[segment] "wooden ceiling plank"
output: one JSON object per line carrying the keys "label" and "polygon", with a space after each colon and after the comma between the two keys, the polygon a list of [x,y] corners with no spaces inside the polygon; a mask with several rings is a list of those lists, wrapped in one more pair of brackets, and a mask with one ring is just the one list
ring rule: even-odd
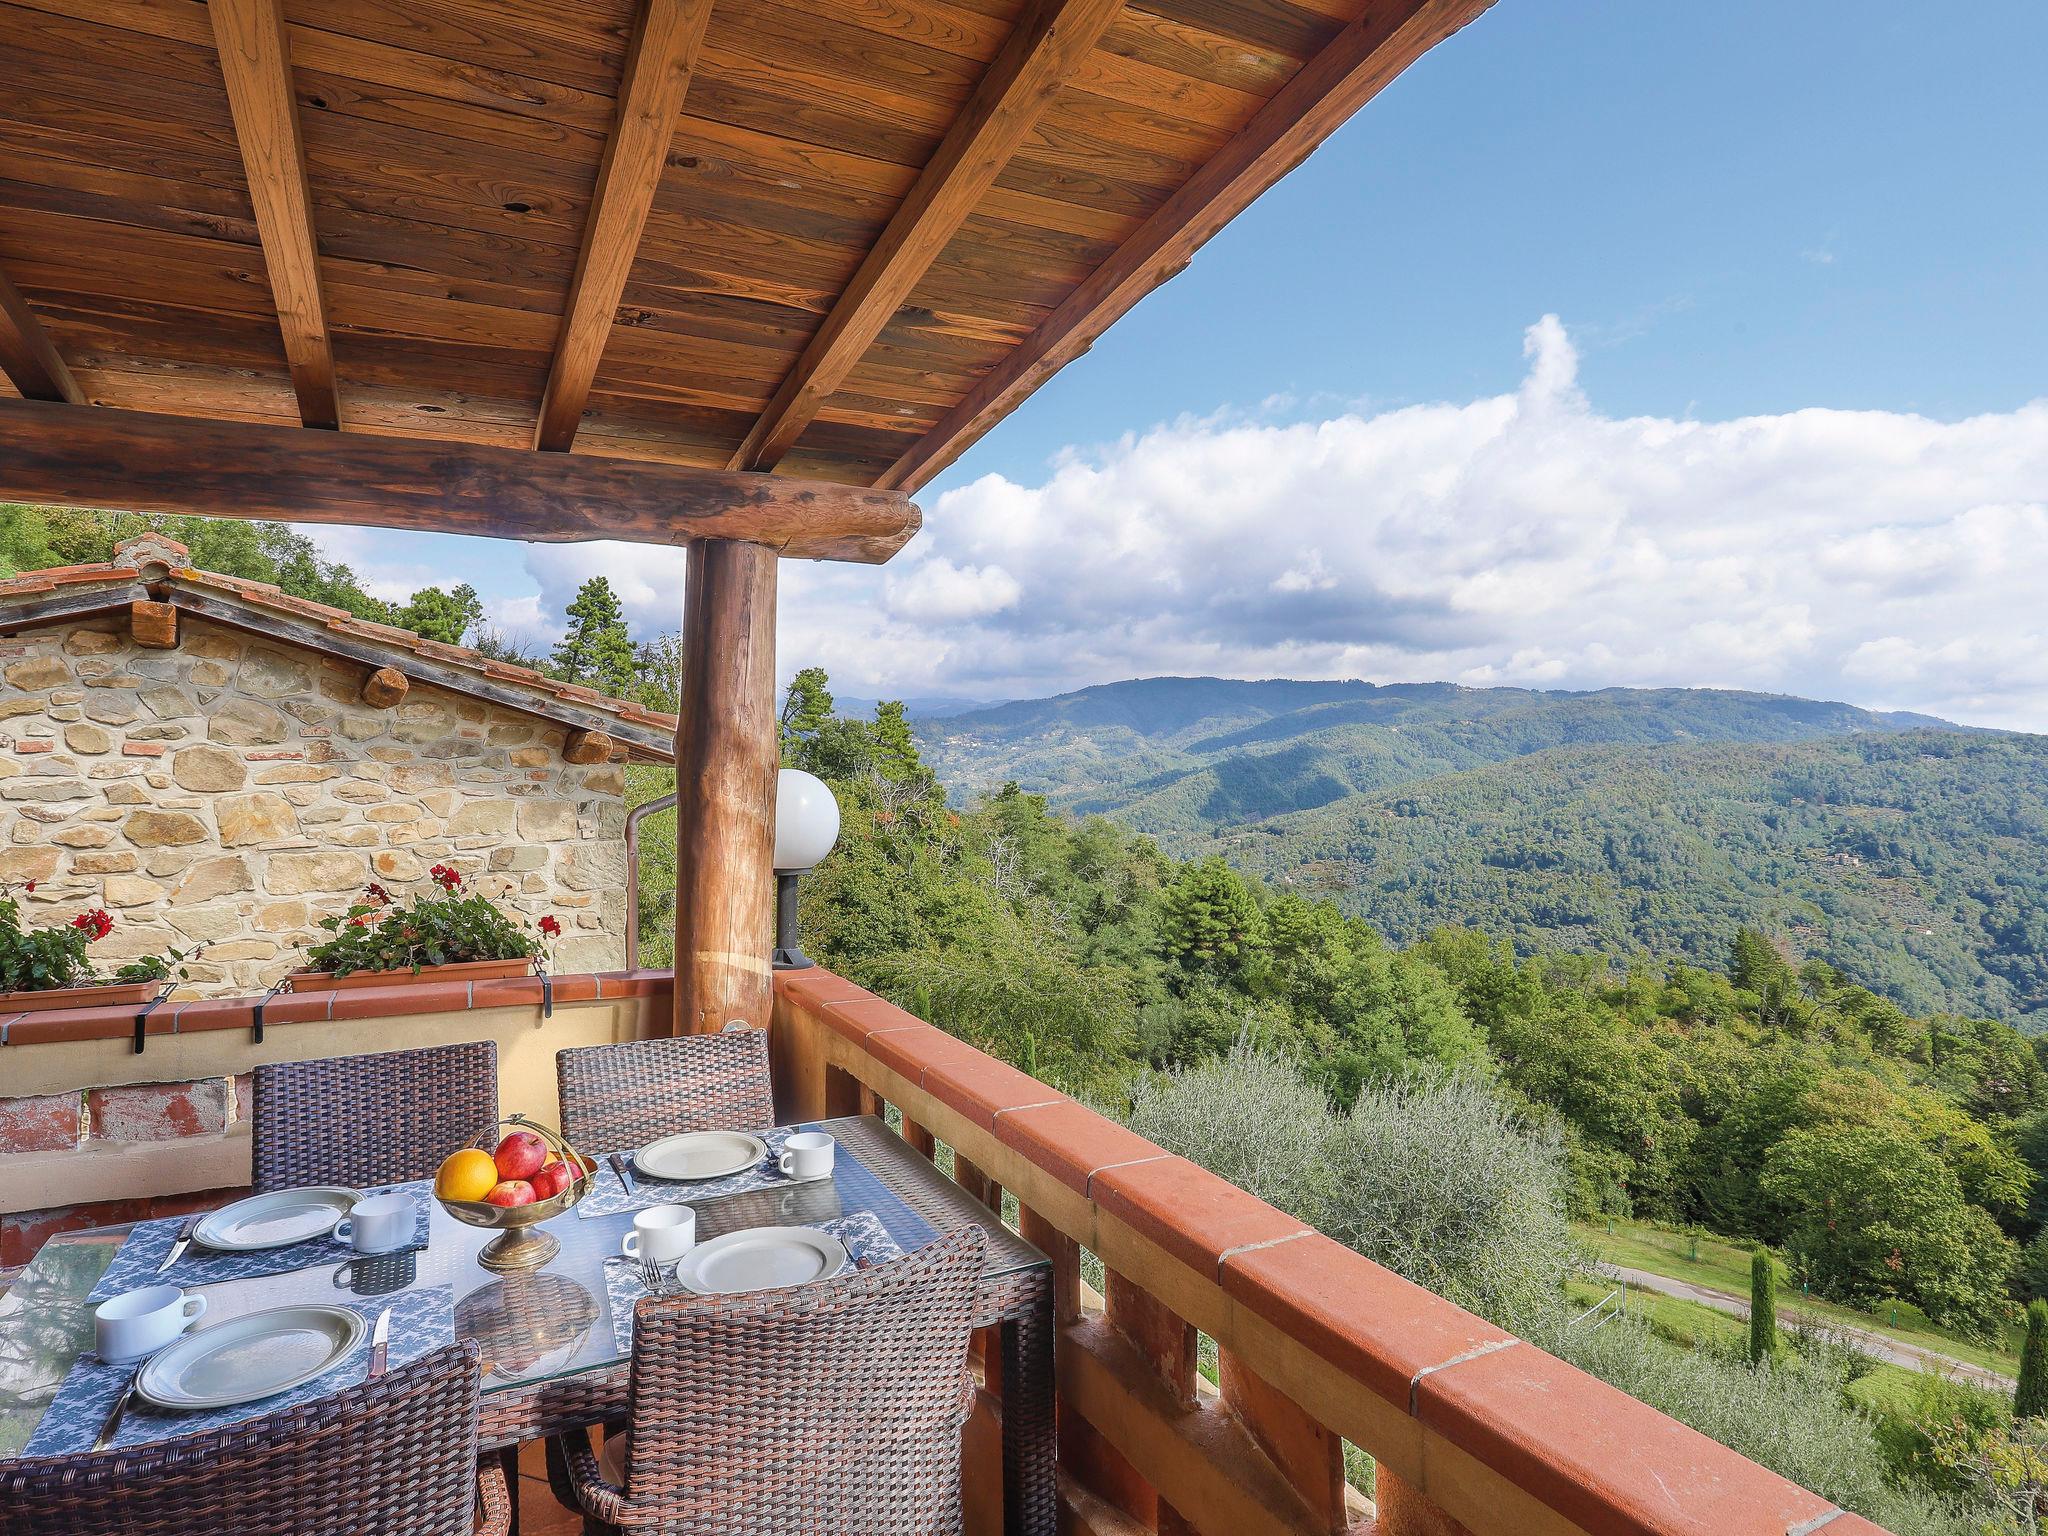
{"label": "wooden ceiling plank", "polygon": [[711,0],[644,0],[618,92],[617,121],[606,147],[534,434],[535,448],[566,453],[574,441],[661,175],[711,9]]}
{"label": "wooden ceiling plank", "polygon": [[341,419],[335,368],[324,306],[308,176],[281,0],[212,0],[208,6],[301,420],[309,428],[339,429]]}
{"label": "wooden ceiling plank", "polygon": [[0,369],[22,396],[32,400],[64,402],[75,405],[85,403],[85,396],[37,316],[4,272],[0,272]]}
{"label": "wooden ceiling plank", "polygon": [[550,542],[613,539],[673,546],[708,537],[760,542],[792,557],[881,563],[911,538],[919,526],[919,512],[902,493],[717,469],[655,468],[616,459],[347,433],[329,433],[26,400],[0,399],[0,499],[129,509],[146,512],[381,527]]}
{"label": "wooden ceiling plank", "polygon": [[939,473],[1056,371],[1087,351],[1093,341],[1148,293],[1183,269],[1201,245],[1298,164],[1401,71],[1485,10],[1492,0],[1403,0],[1373,7],[1343,30],[1281,89],[1254,118],[1157,210],[1117,252],[1079,285],[1042,325],[891,466],[877,484],[912,489]]}
{"label": "wooden ceiling plank", "polygon": [[1061,86],[1078,72],[1123,5],[1123,0],[1039,0],[1005,43],[883,233],[731,461],[734,469],[773,469],[862,356],[992,186]]}

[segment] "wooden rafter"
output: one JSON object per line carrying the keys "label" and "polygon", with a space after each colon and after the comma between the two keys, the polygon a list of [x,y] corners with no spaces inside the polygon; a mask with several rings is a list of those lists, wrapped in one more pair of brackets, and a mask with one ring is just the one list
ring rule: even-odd
{"label": "wooden rafter", "polygon": [[1483,12],[1492,0],[1389,0],[1348,25],[1273,96],[1261,110],[1039,325],[874,483],[891,487],[916,487],[940,472],[1051,375],[1087,351],[1093,340],[1150,292],[1182,270],[1202,244],[1299,163],[1411,62]]}
{"label": "wooden rafter", "polygon": [[340,416],[335,370],[323,298],[308,179],[281,0],[210,0],[208,7],[292,381],[303,423],[308,427],[339,428]]}
{"label": "wooden rafter", "polygon": [[884,231],[731,460],[731,468],[766,470],[776,466],[853,368],[1001,173],[1059,87],[1077,71],[1123,6],[1123,0],[1039,0],[1019,22]]}
{"label": "wooden rafter", "polygon": [[4,272],[0,272],[0,369],[23,396],[32,399],[83,404],[85,397],[43,326]]}
{"label": "wooden rafter", "polygon": [[671,545],[716,537],[762,544],[788,556],[874,563],[885,561],[917,532],[920,514],[903,493],[824,482],[595,456],[532,453],[527,450],[362,434],[313,433],[291,428],[20,400],[0,400],[0,498],[164,513],[384,527],[551,542],[609,539]]}
{"label": "wooden rafter", "polygon": [[534,446],[540,450],[567,451],[575,438],[661,175],[713,0],[644,0],[618,93],[616,120],[605,150],[536,426]]}

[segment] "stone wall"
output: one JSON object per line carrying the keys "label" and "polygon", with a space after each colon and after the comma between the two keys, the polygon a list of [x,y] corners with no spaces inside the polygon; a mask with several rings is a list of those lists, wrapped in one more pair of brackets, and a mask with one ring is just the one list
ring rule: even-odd
{"label": "stone wall", "polygon": [[204,943],[188,990],[207,996],[259,990],[301,964],[304,947],[324,936],[314,925],[374,878],[400,896],[444,861],[529,921],[553,912],[566,930],[554,953],[557,971],[598,971],[622,964],[625,902],[624,771],[618,763],[576,767],[561,760],[565,729],[480,700],[418,684],[389,711],[361,703],[362,666],[267,642],[184,615],[175,651],[136,648],[124,623],[98,620],[25,632],[0,646],[0,881],[37,881],[35,892],[17,895],[27,927],[62,923],[83,907],[105,907],[116,926],[92,951],[103,968],[138,955]]}

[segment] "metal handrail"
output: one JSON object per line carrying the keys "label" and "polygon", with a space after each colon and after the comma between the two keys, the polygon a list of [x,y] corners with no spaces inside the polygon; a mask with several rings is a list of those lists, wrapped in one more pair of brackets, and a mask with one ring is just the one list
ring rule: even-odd
{"label": "metal handrail", "polygon": [[629,810],[625,825],[627,900],[625,942],[625,967],[629,971],[637,968],[639,899],[639,856],[638,831],[640,820],[648,814],[675,807],[678,796],[672,792],[662,797],[644,803]]}

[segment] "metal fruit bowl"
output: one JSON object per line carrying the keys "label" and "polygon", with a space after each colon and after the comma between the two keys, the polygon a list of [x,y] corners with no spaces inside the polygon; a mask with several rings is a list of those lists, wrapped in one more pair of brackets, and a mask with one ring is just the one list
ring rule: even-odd
{"label": "metal fruit bowl", "polygon": [[466,1146],[490,1154],[511,1131],[525,1131],[539,1136],[550,1151],[550,1161],[559,1159],[578,1171],[566,1191],[522,1206],[501,1206],[481,1201],[457,1201],[435,1196],[439,1204],[459,1222],[501,1233],[477,1253],[478,1263],[495,1272],[524,1270],[545,1263],[559,1251],[559,1240],[533,1228],[573,1208],[587,1195],[596,1164],[572,1148],[555,1130],[516,1113],[481,1130]]}

